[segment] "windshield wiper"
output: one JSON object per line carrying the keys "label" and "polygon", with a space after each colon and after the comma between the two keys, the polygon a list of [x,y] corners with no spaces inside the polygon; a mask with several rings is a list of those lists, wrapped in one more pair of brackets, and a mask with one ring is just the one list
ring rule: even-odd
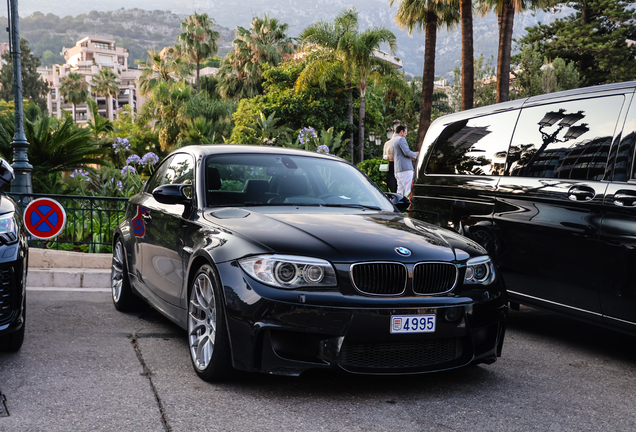
{"label": "windshield wiper", "polygon": [[333,207],[354,208],[369,209],[374,210],[381,210],[381,208],[377,206],[373,206],[358,204],[352,204],[330,203],[325,203],[327,204],[322,204],[322,206],[329,207]]}

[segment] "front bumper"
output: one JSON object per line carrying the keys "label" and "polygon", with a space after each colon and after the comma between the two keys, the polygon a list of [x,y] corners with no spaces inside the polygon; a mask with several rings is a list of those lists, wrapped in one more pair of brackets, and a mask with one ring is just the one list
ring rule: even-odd
{"label": "front bumper", "polygon": [[23,260],[4,263],[0,263],[0,335],[7,334],[21,329],[24,324],[25,293],[24,268]]}
{"label": "front bumper", "polygon": [[[278,290],[247,281],[241,274],[227,269],[219,268],[223,282],[227,308],[227,320],[234,367],[241,370],[287,375],[298,375],[307,369],[322,368],[341,369],[353,373],[376,374],[411,374],[446,370],[474,363],[493,363],[500,354],[504,338],[507,307],[504,291],[497,287],[491,287],[491,294],[475,296],[447,296],[389,299],[344,296],[331,292],[302,293]],[[434,333],[390,334],[391,315],[436,314],[436,328]]]}

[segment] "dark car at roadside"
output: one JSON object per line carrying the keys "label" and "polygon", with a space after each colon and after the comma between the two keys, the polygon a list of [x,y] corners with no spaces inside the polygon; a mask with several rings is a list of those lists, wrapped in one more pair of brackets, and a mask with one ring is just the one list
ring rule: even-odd
{"label": "dark car at roadside", "polygon": [[136,307],[140,298],[186,330],[190,356],[196,373],[205,380],[224,380],[237,370],[296,376],[308,369],[330,368],[365,374],[405,374],[430,372],[495,361],[502,351],[507,303],[503,281],[482,246],[451,232],[404,216],[409,201],[400,195],[382,193],[375,184],[350,163],[334,156],[290,149],[240,145],[212,145],[180,148],[168,156],[151,176],[142,192],[129,200],[125,219],[114,232],[112,283],[114,307],[123,311]]}
{"label": "dark car at roadside", "polygon": [[22,346],[25,334],[26,310],[26,281],[28,265],[28,249],[27,236],[20,211],[16,203],[1,191],[9,185],[14,178],[14,172],[10,165],[4,160],[0,159],[0,352],[7,352],[18,351]]}
{"label": "dark car at roadside", "polygon": [[634,164],[636,129],[635,81],[548,94],[448,115],[436,120],[427,132],[418,161],[413,192],[412,216],[464,235],[479,243],[486,249],[506,281],[510,301],[513,306],[520,304],[543,308],[588,322],[636,334],[636,168]]}

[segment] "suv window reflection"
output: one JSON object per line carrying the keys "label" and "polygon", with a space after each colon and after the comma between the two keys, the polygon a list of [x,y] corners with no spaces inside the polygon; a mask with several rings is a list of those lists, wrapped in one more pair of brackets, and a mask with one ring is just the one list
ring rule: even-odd
{"label": "suv window reflection", "polygon": [[426,172],[432,174],[488,175],[503,175],[504,165],[511,134],[518,114],[517,110],[474,118],[457,122],[448,126],[440,135],[437,141]]}
{"label": "suv window reflection", "polygon": [[506,173],[513,176],[591,180],[599,180],[603,178],[618,116],[625,98],[621,95],[607,97],[574,101],[522,109],[518,124],[515,130],[506,165]]}

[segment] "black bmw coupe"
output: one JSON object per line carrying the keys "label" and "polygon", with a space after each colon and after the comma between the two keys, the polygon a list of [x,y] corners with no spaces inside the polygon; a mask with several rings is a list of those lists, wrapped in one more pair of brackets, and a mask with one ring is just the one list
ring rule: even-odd
{"label": "black bmw coupe", "polygon": [[187,331],[190,355],[196,373],[204,380],[224,380],[239,370],[295,376],[310,368],[338,368],[358,374],[407,374],[445,370],[470,364],[494,362],[501,353],[508,305],[503,281],[483,248],[474,242],[445,229],[415,220],[402,214],[410,202],[396,194],[385,194],[354,166],[338,157],[291,149],[240,145],[187,146],[169,154],[149,179],[142,192],[129,199],[125,220],[116,229],[113,246],[112,291],[115,307],[120,310],[133,309],[141,298]]}

